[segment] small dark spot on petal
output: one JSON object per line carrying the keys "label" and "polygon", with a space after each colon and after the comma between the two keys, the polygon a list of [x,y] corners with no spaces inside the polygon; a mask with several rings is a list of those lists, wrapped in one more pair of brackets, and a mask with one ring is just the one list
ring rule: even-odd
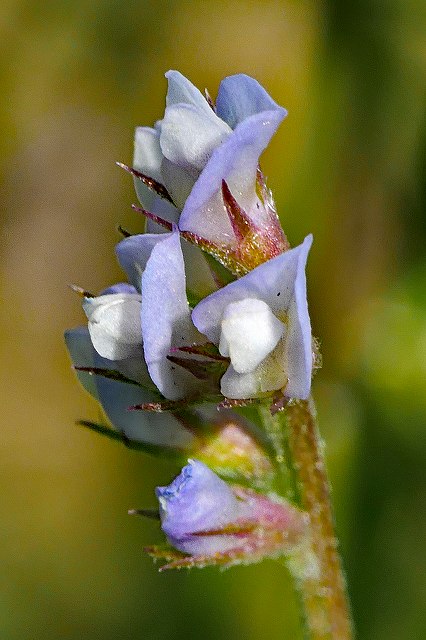
{"label": "small dark spot on petal", "polygon": [[280,295],[281,292],[278,292],[277,295],[277,296],[281,296]]}

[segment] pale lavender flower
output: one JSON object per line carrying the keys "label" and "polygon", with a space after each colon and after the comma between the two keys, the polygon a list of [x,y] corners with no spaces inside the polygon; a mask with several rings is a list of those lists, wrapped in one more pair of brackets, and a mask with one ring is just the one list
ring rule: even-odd
{"label": "pale lavender flower", "polygon": [[[139,127],[136,132],[135,167],[146,178],[135,178],[140,201],[150,200],[169,232],[149,220],[153,232],[127,237],[116,246],[117,259],[130,280],[107,288],[98,296],[86,296],[82,304],[88,319],[88,334],[68,334],[67,342],[72,351],[77,340],[85,347],[85,362],[73,360],[80,367],[115,370],[141,386],[124,391],[125,384],[106,376],[96,383],[96,394],[116,425],[126,433],[139,416],[130,412],[123,417],[124,405],[160,409],[169,402],[220,400],[219,389],[226,398],[245,400],[282,390],[288,398],[306,398],[309,393],[312,368],[312,348],[304,269],[311,240],[307,238],[303,245],[284,253],[283,235],[275,234],[278,220],[262,183],[259,196],[258,158],[286,113],[256,81],[244,75],[230,76],[220,84],[216,108],[180,73],[172,70],[166,74],[169,83],[164,118],[153,128]],[[219,250],[228,245],[223,255],[230,255],[246,275],[215,292],[211,273],[199,249],[180,240],[187,230]],[[203,298],[191,314],[186,292],[187,287]],[[108,388],[114,398],[126,397],[124,401],[99,396],[99,389]],[[212,343],[217,347],[216,354],[210,350]],[[231,194],[233,188],[240,202]],[[90,350],[86,343],[90,334]]]}
{"label": "pale lavender flower", "polygon": [[230,365],[221,380],[221,391],[226,397],[237,399],[256,397],[266,392],[283,389],[286,397],[304,399],[308,397],[311,384],[313,355],[310,321],[307,308],[305,267],[308,253],[312,243],[312,236],[308,236],[301,245],[280,255],[257,267],[246,275],[207,297],[196,306],[191,316],[197,329],[217,346],[222,355],[230,357]]}

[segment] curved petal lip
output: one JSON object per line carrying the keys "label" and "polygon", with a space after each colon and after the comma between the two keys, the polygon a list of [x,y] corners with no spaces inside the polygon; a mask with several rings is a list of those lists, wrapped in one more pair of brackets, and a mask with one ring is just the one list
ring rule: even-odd
{"label": "curved petal lip", "polygon": [[270,96],[257,80],[245,74],[236,74],[223,79],[220,85],[216,102],[217,114],[234,129],[237,125],[245,119],[258,113],[278,109],[282,109]]}

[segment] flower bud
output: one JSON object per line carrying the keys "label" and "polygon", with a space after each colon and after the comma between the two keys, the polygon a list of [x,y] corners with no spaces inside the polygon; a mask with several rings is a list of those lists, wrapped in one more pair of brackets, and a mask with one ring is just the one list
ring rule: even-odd
{"label": "flower bud", "polygon": [[[203,463],[190,459],[188,464],[169,486],[157,488],[156,493],[160,503],[160,516],[163,530],[172,546],[190,557],[184,556],[168,564],[165,568],[204,566],[208,564],[219,564],[227,566],[241,562],[247,563],[259,561],[265,557],[274,557],[291,554],[305,538],[308,524],[306,515],[287,502],[276,497],[267,496],[236,485],[230,485],[221,479]],[[156,548],[148,549],[153,555],[162,557]],[[170,558],[170,554],[165,552],[164,557]]]}
{"label": "flower bud", "polygon": [[226,421],[205,438],[202,442],[194,451],[198,459],[205,463],[216,472],[227,478],[239,481],[249,482],[251,486],[262,488],[269,488],[273,485],[274,469],[270,459],[260,441],[255,438],[250,431],[255,427],[241,424],[241,417],[229,412]]}
{"label": "flower bud", "polygon": [[195,460],[190,460],[181,472],[169,486],[156,488],[156,494],[160,504],[160,512],[162,527],[171,545],[182,551],[193,555],[212,554],[225,551],[233,547],[235,542],[232,536],[225,535],[209,536],[200,536],[199,533],[222,529],[247,515],[244,502],[239,501],[228,484],[220,478],[204,464]]}

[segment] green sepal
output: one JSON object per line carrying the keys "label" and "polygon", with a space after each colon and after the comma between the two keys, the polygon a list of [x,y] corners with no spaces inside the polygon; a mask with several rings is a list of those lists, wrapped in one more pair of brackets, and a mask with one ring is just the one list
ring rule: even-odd
{"label": "green sepal", "polygon": [[75,371],[87,373],[91,376],[95,375],[99,376],[116,381],[137,386],[142,388],[154,394],[158,397],[162,397],[158,390],[152,385],[146,385],[134,380],[129,378],[117,370],[94,367],[82,367],[74,365],[72,366]]}
{"label": "green sepal", "polygon": [[132,509],[128,511],[129,516],[130,515],[134,515],[150,519],[156,520],[160,520],[160,513],[158,508],[156,509],[152,509],[144,508],[142,509]]}
{"label": "green sepal", "polygon": [[234,281],[236,277],[230,270],[215,258],[209,253],[205,252],[204,255],[209,267],[216,285],[221,288]]}
{"label": "green sepal", "polygon": [[168,355],[167,359],[173,363],[189,371],[193,376],[202,381],[217,380],[217,382],[224,373],[229,363],[216,360],[201,361],[188,358],[180,358],[173,355]]}
{"label": "green sepal", "polygon": [[172,355],[174,353],[181,352],[208,357],[214,360],[217,360],[221,362],[225,362],[229,364],[230,360],[226,357],[221,355],[216,345],[210,342],[200,344],[195,344],[173,348],[171,351]]}
{"label": "green sepal", "polygon": [[86,420],[78,420],[76,424],[114,441],[119,442],[129,449],[146,453],[151,455],[165,457],[176,460],[186,461],[189,450],[181,449],[147,443],[130,439],[123,433],[105,425]]}

